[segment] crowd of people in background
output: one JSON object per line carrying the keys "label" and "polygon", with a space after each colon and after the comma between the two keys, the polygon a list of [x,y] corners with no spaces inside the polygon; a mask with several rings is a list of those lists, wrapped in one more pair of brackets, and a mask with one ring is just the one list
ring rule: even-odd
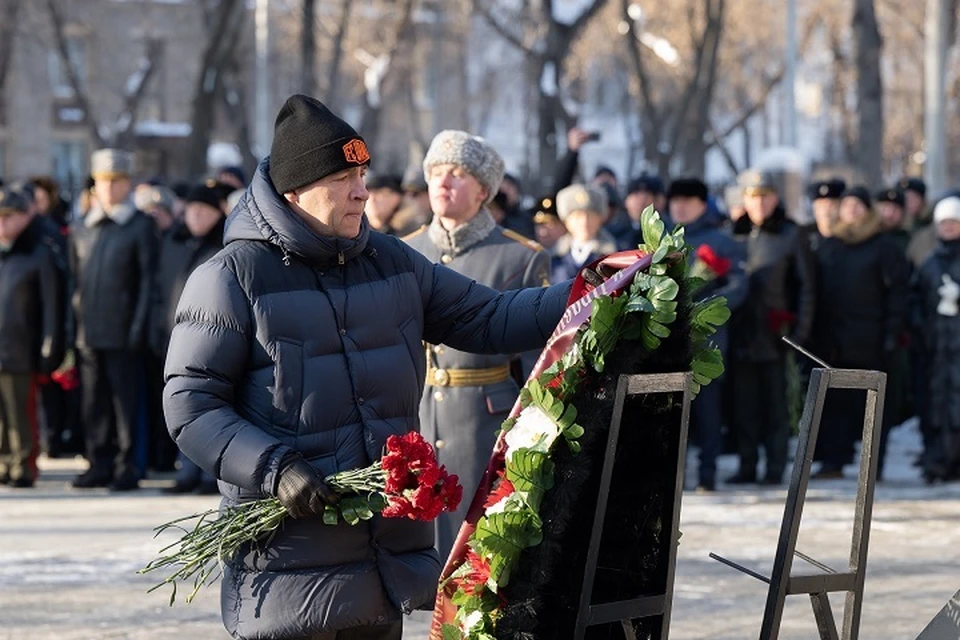
{"label": "crowd of people in background", "polygon": [[[792,428],[788,379],[812,366],[802,356],[792,357],[784,335],[835,367],[877,369],[889,374],[881,439],[880,474],[889,430],[918,415],[925,448],[917,463],[928,482],[960,478],[960,193],[929,202],[923,181],[909,177],[877,193],[835,177],[810,183],[808,196],[815,223],[806,225],[789,209],[774,175],[749,170],[718,196],[698,177],[680,176],[668,182],[650,173],[630,178],[623,189],[614,171],[600,166],[590,180],[580,180],[579,149],[591,136],[575,127],[550,192],[534,199],[510,173],[486,206],[498,226],[540,243],[549,254],[549,281],[569,280],[600,256],[641,245],[640,214],[652,205],[670,225],[684,226],[693,272],[704,281],[696,297],[725,296],[733,318],[715,337],[726,364],[725,378],[701,391],[693,406],[692,431],[699,448],[699,490],[714,491],[721,485],[783,484]],[[81,193],[69,201],[46,175],[0,189],[0,483],[31,488],[37,477],[36,457],[83,454],[91,466],[71,483],[78,489],[108,487],[117,491],[133,491],[150,471],[178,471],[170,493],[217,493],[216,480],[177,451],[162,419],[163,366],[180,295],[191,272],[222,248],[225,220],[246,190],[246,174],[228,166],[200,184],[167,184],[160,179],[136,183],[132,154],[106,148],[92,154],[90,179]],[[432,216],[427,179],[417,166],[400,175],[377,173],[375,167],[367,182],[366,214],[372,230],[403,238],[428,224]],[[814,478],[838,478],[853,460],[864,413],[864,396],[855,391],[830,391],[815,458],[821,463]],[[731,478],[717,478],[716,459],[725,449],[739,454],[739,469]]]}

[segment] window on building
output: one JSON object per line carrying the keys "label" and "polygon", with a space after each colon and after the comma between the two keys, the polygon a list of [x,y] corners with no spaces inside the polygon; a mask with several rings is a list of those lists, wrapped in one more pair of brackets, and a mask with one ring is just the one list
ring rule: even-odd
{"label": "window on building", "polygon": [[51,154],[52,158],[52,173],[64,192],[74,194],[82,188],[87,172],[87,157],[88,153],[86,143],[82,141],[57,141],[52,144]]}
{"label": "window on building", "polygon": [[[74,96],[74,91],[69,79],[67,68],[58,50],[55,49],[49,53],[48,64],[52,90],[55,97],[62,98],[70,98]],[[85,39],[75,36],[66,36],[66,47],[70,63],[77,76],[80,87],[85,88],[87,81],[87,51]]]}

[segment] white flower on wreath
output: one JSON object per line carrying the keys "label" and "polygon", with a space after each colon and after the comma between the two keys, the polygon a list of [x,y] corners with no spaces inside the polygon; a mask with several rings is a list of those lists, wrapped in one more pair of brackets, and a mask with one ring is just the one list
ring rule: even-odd
{"label": "white flower on wreath", "polygon": [[556,423],[538,407],[532,405],[523,409],[512,428],[506,433],[505,439],[508,446],[506,456],[509,461],[512,457],[512,452],[522,448],[548,453],[554,442],[560,436],[560,430]]}
{"label": "white flower on wreath", "polygon": [[483,631],[483,615],[481,611],[475,610],[466,616],[463,622],[463,629],[468,632],[473,631]]}

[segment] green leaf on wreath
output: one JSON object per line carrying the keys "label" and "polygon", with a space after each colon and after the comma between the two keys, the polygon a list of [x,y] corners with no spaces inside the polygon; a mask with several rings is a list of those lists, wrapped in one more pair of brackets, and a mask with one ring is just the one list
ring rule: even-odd
{"label": "green leaf on wreath", "polygon": [[506,477],[513,485],[517,491],[528,493],[537,492],[544,493],[554,487],[554,473],[555,465],[551,460],[549,454],[524,448],[513,451],[506,469]]}
{"label": "green leaf on wreath", "polygon": [[638,312],[651,313],[655,311],[655,307],[651,301],[642,295],[639,295],[635,297],[631,297],[626,306],[625,311],[629,313],[634,313]]}
{"label": "green leaf on wreath", "polygon": [[529,509],[518,511],[507,511],[484,516],[478,521],[475,536],[475,548],[480,555],[489,558],[491,570],[490,574],[499,586],[504,586],[508,584],[511,572],[514,567],[521,551],[526,548],[539,544],[542,540],[541,524],[536,514]]}
{"label": "green leaf on wreath", "polygon": [[665,338],[669,337],[670,333],[670,329],[662,324],[651,319],[651,321],[648,326],[649,331],[659,338]]}
{"label": "green leaf on wreath", "polygon": [[559,422],[560,427],[565,429],[574,424],[577,418],[578,414],[577,410],[573,404],[568,404],[564,410]]}
{"label": "green leaf on wreath", "polygon": [[575,440],[571,440],[567,439],[566,442],[569,449],[573,454],[578,454],[582,451],[582,446],[579,442]]}
{"label": "green leaf on wreath", "polygon": [[662,243],[654,253],[652,257],[652,263],[656,264],[662,262],[666,256],[670,247],[667,243]]}
{"label": "green leaf on wreath", "polygon": [[578,439],[583,436],[584,432],[584,428],[578,424],[573,424],[564,430],[564,436],[568,439]]}
{"label": "green leaf on wreath", "polygon": [[659,215],[650,204],[641,214],[641,229],[644,243],[649,251],[654,252],[659,248],[664,232],[665,227]]}
{"label": "green leaf on wreath", "polygon": [[731,314],[728,308],[726,299],[722,297],[713,297],[696,304],[691,313],[691,321],[694,328],[695,338],[701,338],[714,334],[718,328],[728,321]]}
{"label": "green leaf on wreath", "polygon": [[442,630],[443,635],[442,640],[463,640],[464,637],[462,632],[457,625],[447,623],[443,625]]}
{"label": "green leaf on wreath", "polygon": [[674,280],[665,276],[657,279],[650,291],[649,296],[656,306],[656,300],[674,300],[679,292],[679,284]]}

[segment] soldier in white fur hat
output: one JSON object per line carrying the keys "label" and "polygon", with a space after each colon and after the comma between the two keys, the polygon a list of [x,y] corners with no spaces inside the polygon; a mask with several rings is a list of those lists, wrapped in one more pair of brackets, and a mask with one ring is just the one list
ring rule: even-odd
{"label": "soldier in white fur hat", "polygon": [[[535,242],[496,224],[487,207],[497,193],[504,174],[504,163],[498,152],[485,140],[463,131],[445,130],[434,138],[424,159],[423,168],[434,218],[431,223],[405,238],[410,245],[436,263],[440,263],[485,285],[501,290],[543,286],[548,283],[549,255]],[[498,429],[518,395],[520,378],[524,376],[517,356],[471,354],[440,345],[426,345],[428,368],[425,391],[420,406],[421,432],[435,445],[440,462],[459,476],[466,498],[457,513],[441,515],[437,522],[437,545],[442,557],[448,554],[492,451]],[[532,353],[524,362],[528,369],[535,358]]]}
{"label": "soldier in white fur hat", "polygon": [[110,487],[120,492],[138,488],[139,472],[134,457],[137,412],[152,285],[156,236],[153,221],[136,208],[131,199],[131,176],[133,172],[133,155],[123,150],[102,149],[92,153],[91,166],[96,202],[84,218],[75,222],[69,248],[71,267],[75,284],[72,301],[75,318],[75,344],[80,362],[83,385],[82,415],[86,433],[86,448],[90,468],[73,481],[74,488]]}

